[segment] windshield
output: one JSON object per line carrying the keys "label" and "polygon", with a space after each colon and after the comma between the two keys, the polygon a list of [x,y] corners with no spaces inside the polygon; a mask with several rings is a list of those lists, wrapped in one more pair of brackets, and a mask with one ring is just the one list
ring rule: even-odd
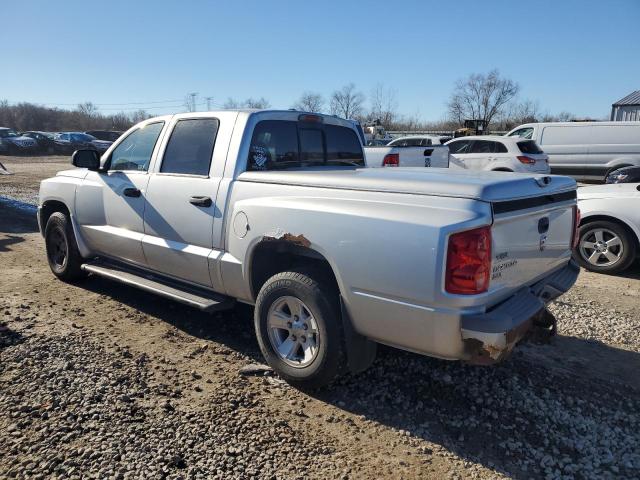
{"label": "windshield", "polygon": [[12,130],[7,129],[5,130],[0,130],[0,138],[18,137],[17,133]]}

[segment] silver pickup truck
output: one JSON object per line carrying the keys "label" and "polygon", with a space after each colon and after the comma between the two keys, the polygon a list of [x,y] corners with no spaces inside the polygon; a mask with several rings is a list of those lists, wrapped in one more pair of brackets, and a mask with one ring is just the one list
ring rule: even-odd
{"label": "silver pickup truck", "polygon": [[378,169],[364,168],[364,152],[352,123],[334,117],[290,111],[254,111],[249,110],[182,114],[149,119],[128,130],[100,159],[94,150],[79,150],[71,158],[75,167],[41,183],[38,216],[51,271],[62,280],[74,281],[93,273],[209,311],[231,308],[236,300],[255,306],[255,332],[264,357],[280,376],[293,384],[311,388],[328,384],[338,373],[363,370],[373,361],[377,342],[436,357],[485,364],[502,360],[532,329],[552,330],[554,324],[544,305],[571,288],[579,271],[571,259],[577,216],[575,181],[566,177],[416,168]]}

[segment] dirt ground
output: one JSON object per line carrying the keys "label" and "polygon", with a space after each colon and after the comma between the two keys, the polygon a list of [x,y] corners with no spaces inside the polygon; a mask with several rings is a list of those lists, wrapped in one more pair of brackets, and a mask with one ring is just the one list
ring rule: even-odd
{"label": "dirt ground", "polygon": [[[312,394],[297,391],[270,374],[240,375],[240,368],[263,361],[253,334],[250,308],[241,306],[225,314],[207,315],[153,295],[93,277],[75,285],[57,281],[48,269],[32,208],[0,201],[0,477],[66,477],[84,473],[103,478],[118,465],[128,472],[127,457],[118,453],[101,463],[99,456],[78,454],[76,449],[129,449],[131,443],[152,444],[155,428],[142,433],[131,424],[100,416],[120,400],[97,400],[91,418],[97,428],[75,430],[68,416],[79,412],[103,374],[113,378],[109,366],[133,359],[145,359],[137,368],[144,371],[145,387],[132,401],[145,416],[140,428],[169,416],[167,444],[172,460],[142,459],[148,475],[176,478],[263,478],[566,478],[640,478],[640,269],[637,264],[624,276],[605,276],[582,271],[576,286],[551,307],[559,319],[559,336],[549,345],[524,344],[505,364],[490,368],[472,367],[381,347],[375,365],[365,373],[343,379],[329,389]],[[0,157],[0,161],[15,175],[0,177],[0,195],[32,203],[40,179],[68,166],[68,159],[53,157],[30,159]],[[206,434],[199,432],[185,434],[189,440],[171,441],[183,424],[193,428],[206,420],[226,429],[213,446],[204,448]],[[54,408],[41,398],[66,395],[59,386],[49,392],[42,377],[54,376],[64,369],[73,395]],[[92,364],[92,355],[105,359],[89,382],[74,373],[73,362]],[[242,423],[251,427],[266,442],[264,459],[252,447]],[[69,349],[48,346],[47,357],[57,365],[72,363],[71,368],[53,367],[39,356],[43,343],[58,341]],[[41,435],[66,425],[63,436]],[[283,444],[290,445],[285,456],[277,452]],[[76,344],[83,344],[82,354],[73,352]],[[40,368],[47,374],[34,376]]]}

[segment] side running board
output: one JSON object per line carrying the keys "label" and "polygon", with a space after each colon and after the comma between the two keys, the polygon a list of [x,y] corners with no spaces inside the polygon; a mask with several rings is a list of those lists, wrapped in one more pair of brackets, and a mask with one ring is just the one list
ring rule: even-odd
{"label": "side running board", "polygon": [[110,279],[148,291],[199,309],[208,312],[218,311],[231,308],[236,301],[232,298],[169,279],[151,274],[134,268],[113,263],[100,262],[82,264],[82,270]]}

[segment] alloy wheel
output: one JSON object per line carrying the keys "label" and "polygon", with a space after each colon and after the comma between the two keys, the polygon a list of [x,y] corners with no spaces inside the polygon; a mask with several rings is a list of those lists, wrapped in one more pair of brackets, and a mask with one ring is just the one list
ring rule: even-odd
{"label": "alloy wheel", "polygon": [[286,363],[291,366],[301,368],[308,366],[314,361],[318,354],[320,342],[320,335],[316,320],[308,307],[298,298],[291,296],[284,296],[275,300],[269,309],[267,319],[268,337],[275,353]]}

